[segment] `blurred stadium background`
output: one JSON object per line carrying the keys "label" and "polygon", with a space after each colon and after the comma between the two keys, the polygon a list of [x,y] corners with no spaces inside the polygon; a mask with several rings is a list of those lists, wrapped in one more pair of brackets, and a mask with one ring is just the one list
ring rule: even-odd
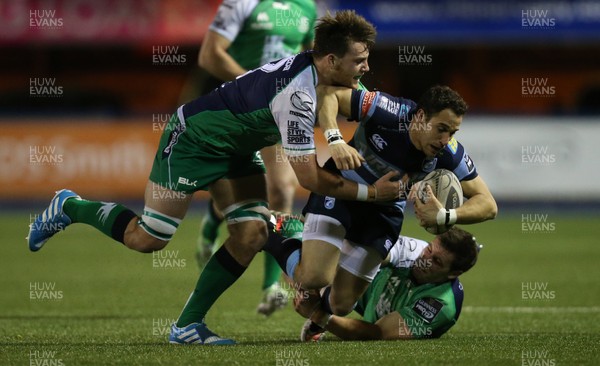
{"label": "blurred stadium background", "polygon": [[[547,317],[519,328],[526,335],[542,323],[543,333],[560,332],[548,326],[566,306],[583,318],[562,325],[561,332],[585,334],[584,349],[579,358],[561,359],[559,334],[552,342],[501,351],[491,364],[512,364],[541,359],[537,352],[549,349],[556,364],[598,363],[598,325],[586,329],[585,323],[598,324],[599,317],[598,250],[600,195],[597,140],[600,135],[600,1],[565,1],[331,1],[317,1],[322,15],[328,9],[352,8],[375,24],[380,35],[369,59],[371,70],[362,81],[369,87],[416,100],[432,84],[446,84],[459,91],[471,107],[456,138],[464,144],[499,203],[500,214],[495,221],[468,228],[491,248],[474,275],[465,277],[473,298],[468,329],[457,326],[457,335],[450,335],[450,340],[482,332],[498,334],[515,330],[502,322],[503,310],[497,310],[493,320],[484,315],[484,306],[493,307],[495,298],[510,308],[549,307]],[[127,201],[138,209],[160,134],[175,107],[201,93],[204,74],[197,66],[198,47],[221,1],[162,0],[0,0],[0,204],[3,220],[2,243],[10,248],[1,256],[2,310],[4,362],[22,364],[31,361],[26,352],[41,349],[12,336],[23,320],[50,305],[57,318],[66,317],[79,309],[32,301],[27,296],[27,285],[42,278],[20,269],[54,260],[64,273],[72,273],[61,256],[31,259],[24,242],[28,223],[58,188],[69,187],[88,199]],[[192,251],[195,230],[190,226],[188,237],[179,236],[188,264],[186,282],[176,299],[183,300],[196,277]],[[556,293],[557,301],[526,302],[520,290],[542,291],[544,284]],[[198,194],[192,227],[206,206],[206,194]],[[62,349],[65,364],[79,364],[82,359]],[[28,331],[43,344],[53,338],[52,333]],[[81,251],[69,258],[76,263],[94,261]],[[425,236],[408,217],[407,234]],[[341,121],[346,138],[350,136],[354,125]],[[523,310],[530,321],[544,312]],[[307,192],[299,191],[296,206],[300,209]],[[135,262],[118,247],[112,258],[126,257]],[[177,300],[168,316],[175,317],[181,304]],[[95,233],[78,228],[80,235],[97,238]],[[57,285],[68,288],[70,280],[60,278]],[[413,342],[409,347],[417,360],[420,354]],[[467,361],[458,357],[444,362],[462,364]],[[496,328],[479,328],[485,322],[497,324]],[[556,272],[557,268],[570,279],[563,281]],[[326,146],[321,142],[319,153],[326,156]],[[155,363],[149,362],[124,359],[126,363]],[[272,354],[266,363],[279,363]],[[284,329],[277,334],[291,339]],[[466,341],[463,351],[472,350]],[[315,355],[310,364],[320,363]]]}
{"label": "blurred stadium background", "polygon": [[[0,1],[0,41],[3,56],[0,60],[0,122],[3,126],[0,147],[0,182],[3,187],[0,198],[20,204],[47,199],[55,187],[69,186],[87,196],[135,199],[141,195],[160,133],[175,107],[201,93],[203,73],[197,66],[197,53],[203,37],[220,1],[108,1]],[[497,198],[502,201],[527,201],[600,202],[599,171],[591,168],[595,137],[600,132],[597,120],[600,110],[600,4],[587,1],[567,1],[538,3],[494,1],[487,2],[459,1],[391,2],[332,1],[319,3],[321,9],[354,8],[378,26],[378,42],[370,57],[371,72],[363,79],[368,87],[415,99],[432,84],[448,84],[460,92],[471,107],[458,138],[465,144]]]}

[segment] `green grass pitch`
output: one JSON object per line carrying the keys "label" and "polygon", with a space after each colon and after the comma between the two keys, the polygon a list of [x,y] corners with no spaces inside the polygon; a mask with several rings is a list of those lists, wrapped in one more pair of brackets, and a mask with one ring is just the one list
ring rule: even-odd
{"label": "green grass pitch", "polygon": [[[2,251],[0,255],[0,364],[19,365],[153,364],[256,365],[594,365],[600,364],[600,231],[598,217],[568,216],[549,216],[546,220],[554,225],[523,226],[520,215],[499,217],[496,221],[466,227],[485,245],[477,267],[461,277],[465,290],[465,304],[458,324],[439,340],[400,342],[345,342],[331,336],[319,344],[302,344],[297,340],[303,320],[289,307],[267,319],[257,316],[255,309],[261,297],[262,253],[258,256],[248,271],[217,303],[207,317],[207,323],[218,334],[236,339],[240,344],[230,347],[175,346],[166,342],[169,323],[177,317],[198,276],[194,253],[199,217],[189,215],[161,257],[129,251],[85,225],[75,225],[55,237],[39,253],[29,253],[25,239],[30,213],[0,214]],[[431,237],[423,229],[416,227],[414,218],[409,216],[403,233],[423,238]]]}

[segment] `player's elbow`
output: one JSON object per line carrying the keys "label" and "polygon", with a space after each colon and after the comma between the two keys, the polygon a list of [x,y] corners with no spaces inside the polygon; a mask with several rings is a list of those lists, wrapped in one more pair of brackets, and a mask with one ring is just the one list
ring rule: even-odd
{"label": "player's elbow", "polygon": [[477,201],[476,207],[477,213],[477,219],[473,222],[481,222],[495,219],[497,215],[498,211],[497,203],[493,197],[489,194],[483,194],[484,193],[476,195]]}
{"label": "player's elbow", "polygon": [[208,71],[211,75],[215,75],[218,70],[219,65],[223,65],[222,53],[227,51],[222,51],[217,47],[209,42],[208,44],[203,45],[199,53],[198,59],[198,63],[200,67]]}
{"label": "player's elbow", "polygon": [[339,185],[332,182],[326,182],[320,179],[316,176],[311,177],[298,177],[300,185],[307,190],[314,193],[326,196],[332,195],[335,190]]}
{"label": "player's elbow", "polygon": [[211,65],[209,51],[208,51],[203,47],[200,51],[198,57],[198,61],[197,59],[198,66],[208,71],[210,71]]}
{"label": "player's elbow", "polygon": [[353,311],[356,304],[352,301],[348,301],[347,299],[339,301],[340,300],[336,301],[334,300],[336,299],[330,298],[330,307],[333,312],[334,315],[341,316],[345,316],[349,314]]}
{"label": "player's elbow", "polygon": [[299,184],[305,189],[311,192],[317,192],[318,188],[318,180],[317,178],[310,175],[301,175],[297,176]]}
{"label": "player's elbow", "polygon": [[290,158],[290,163],[296,175],[299,184],[305,189],[312,192],[320,193],[320,189],[319,168],[316,163],[313,156],[312,158],[310,155],[305,155],[300,157]]}
{"label": "player's elbow", "polygon": [[493,207],[490,213],[490,220],[493,219],[495,219],[498,213],[498,209],[497,205],[494,200],[493,205]]}
{"label": "player's elbow", "polygon": [[498,213],[498,207],[496,202],[491,196],[488,200],[488,207],[486,220],[491,220],[495,219]]}
{"label": "player's elbow", "polygon": [[294,171],[300,186],[309,191],[318,194],[326,196],[334,195],[344,183],[343,179],[338,175],[332,173],[319,166],[317,162],[316,156],[313,152],[305,155],[292,156],[288,156],[288,160]]}

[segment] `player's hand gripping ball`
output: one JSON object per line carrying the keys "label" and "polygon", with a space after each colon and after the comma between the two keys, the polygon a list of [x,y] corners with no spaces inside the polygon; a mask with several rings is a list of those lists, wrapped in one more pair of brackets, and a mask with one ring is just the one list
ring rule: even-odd
{"label": "player's hand gripping ball", "polygon": [[[425,204],[429,199],[426,188],[426,184],[430,186],[433,193],[442,206],[447,209],[455,209],[459,207],[463,204],[463,192],[460,182],[454,173],[445,169],[436,169],[430,173],[421,181],[417,191],[418,199]],[[454,225],[438,225],[440,224],[426,227],[426,230],[431,233],[436,235],[441,234],[449,230]]]}

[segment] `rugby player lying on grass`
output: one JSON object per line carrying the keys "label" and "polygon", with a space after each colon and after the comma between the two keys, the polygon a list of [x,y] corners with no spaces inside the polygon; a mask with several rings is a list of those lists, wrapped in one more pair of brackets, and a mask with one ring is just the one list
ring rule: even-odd
{"label": "rugby player lying on grass", "polygon": [[[294,302],[296,310],[299,314],[308,319],[304,325],[301,334],[301,341],[319,341],[326,330],[345,340],[401,340],[439,337],[450,329],[458,320],[463,302],[463,288],[457,277],[471,268],[476,262],[480,247],[471,234],[455,226],[445,233],[437,236],[429,243],[422,240],[400,236],[373,281],[355,306],[355,311],[362,315],[363,320],[353,319],[332,315],[321,309],[320,296],[317,292],[304,292],[297,295]],[[343,250],[356,250],[356,247],[344,245]]]}

